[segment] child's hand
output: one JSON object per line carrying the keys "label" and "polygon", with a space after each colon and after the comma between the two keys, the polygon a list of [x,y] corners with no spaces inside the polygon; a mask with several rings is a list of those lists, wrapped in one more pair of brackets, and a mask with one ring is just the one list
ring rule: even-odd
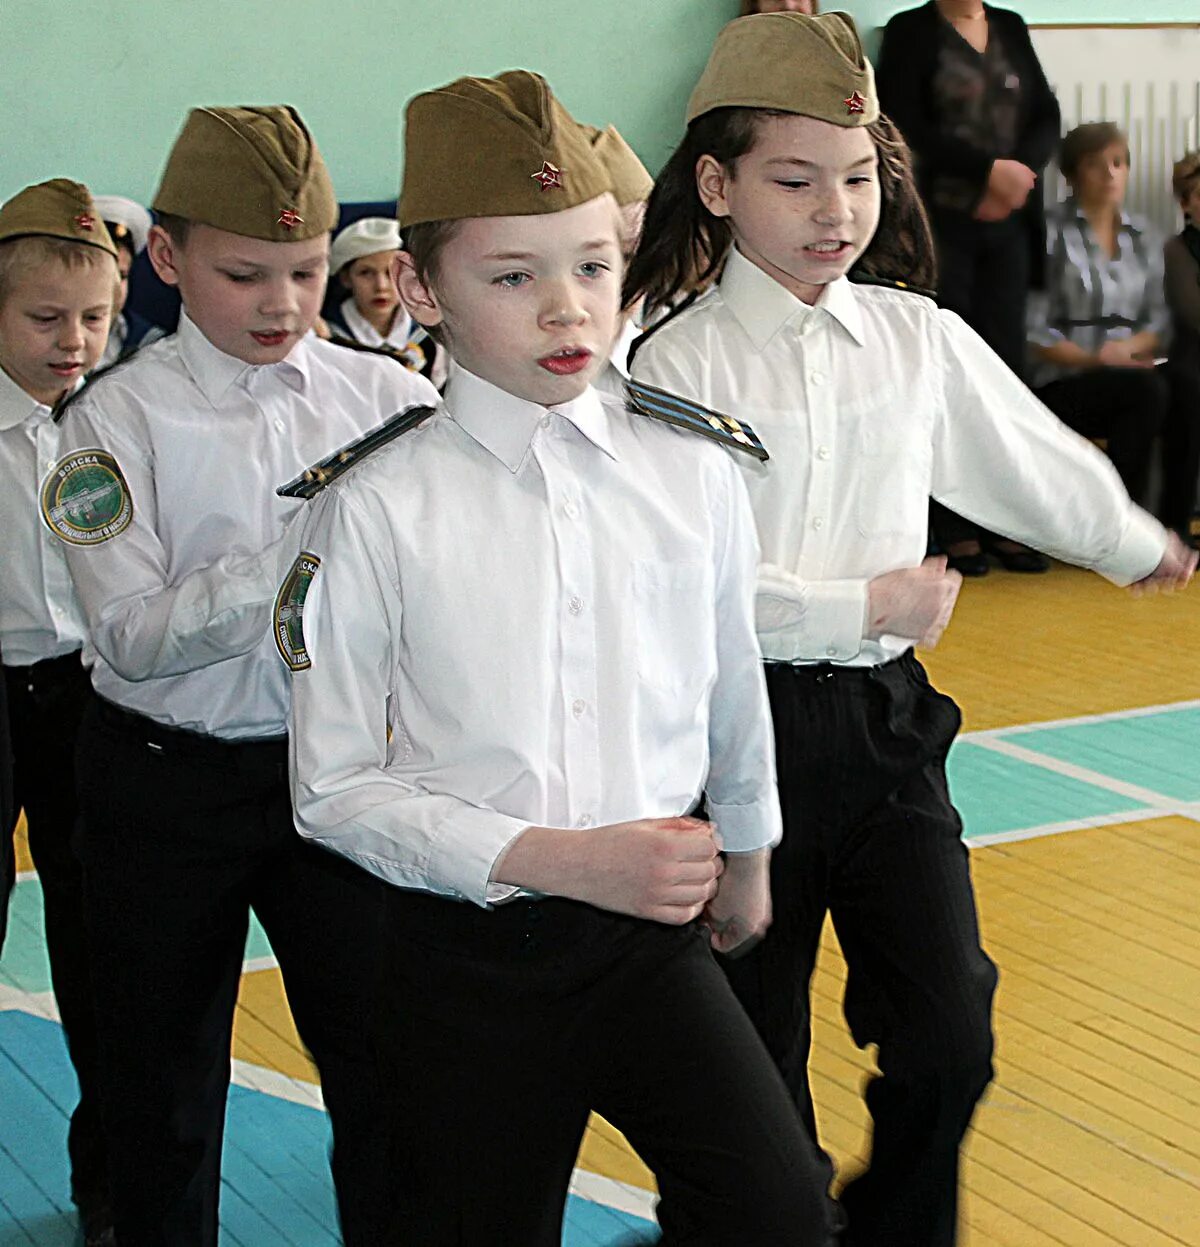
{"label": "child's hand", "polygon": [[910,639],[925,649],[936,646],[949,622],[962,584],[961,574],[947,569],[947,558],[938,556],[925,559],[920,567],[899,570],[876,577],[868,584],[868,611],[867,638],[874,639],[887,634]]}
{"label": "child's hand", "polygon": [[1158,592],[1159,588],[1169,592],[1187,586],[1197,568],[1198,552],[1188,548],[1175,533],[1170,533],[1166,550],[1154,572],[1131,586],[1132,592],[1136,595]]}
{"label": "child's hand", "polygon": [[771,854],[769,848],[755,852],[728,854],[725,859],[725,871],[720,881],[716,895],[705,908],[703,920],[711,932],[711,945],[714,951],[728,955],[737,950],[738,956],[747,952],[766,934],[772,917],[769,870]]}
{"label": "child's hand", "polygon": [[637,820],[583,831],[530,827],[510,845],[491,873],[493,881],[584,901],[600,908],[673,925],[682,925],[699,917],[717,891],[717,881],[724,867],[712,825],[690,817]]}

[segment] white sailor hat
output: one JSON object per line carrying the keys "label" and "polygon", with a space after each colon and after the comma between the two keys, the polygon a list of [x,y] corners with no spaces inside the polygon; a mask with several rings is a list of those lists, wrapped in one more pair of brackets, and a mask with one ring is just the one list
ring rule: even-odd
{"label": "white sailor hat", "polygon": [[123,227],[109,230],[115,240],[129,239],[136,255],[146,247],[152,222],[150,212],[139,203],[124,197],[108,195],[98,195],[92,200],[101,219],[112,226]]}
{"label": "white sailor hat", "polygon": [[399,250],[402,245],[398,222],[393,218],[367,217],[358,220],[343,229],[334,238],[331,249],[329,269],[331,274],[337,274],[344,266],[361,257],[381,252]]}

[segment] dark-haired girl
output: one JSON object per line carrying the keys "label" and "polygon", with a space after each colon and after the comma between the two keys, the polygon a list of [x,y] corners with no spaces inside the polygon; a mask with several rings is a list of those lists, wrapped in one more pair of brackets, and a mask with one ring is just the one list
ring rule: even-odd
{"label": "dark-haired girl", "polygon": [[810,1039],[809,984],[825,914],[831,912],[848,964],[845,1012],[857,1043],[877,1043],[880,1074],[866,1091],[874,1125],[873,1162],[843,1190],[851,1247],[946,1247],[955,1241],[959,1146],[991,1073],[994,967],[982,950],[960,819],[948,796],[944,763],[961,718],[955,703],[932,688],[911,646],[935,643],[949,619],[960,579],[939,560],[923,561],[929,495],[991,528],[1092,568],[1118,583],[1185,584],[1195,557],[1128,498],[1108,460],[1052,417],[962,319],[905,286],[932,282],[931,243],[904,145],[877,107],[870,68],[849,18],[775,13],[739,18],[724,29],[689,106],[687,135],[656,183],[624,296],[669,305],[687,275],[721,273],[719,283],[644,338],[632,375],[752,423],[772,456],[745,469],[761,543],[756,619],[774,717],[785,834],[771,865],[775,924],[761,945],[726,970],[815,1133],[807,1070]]}

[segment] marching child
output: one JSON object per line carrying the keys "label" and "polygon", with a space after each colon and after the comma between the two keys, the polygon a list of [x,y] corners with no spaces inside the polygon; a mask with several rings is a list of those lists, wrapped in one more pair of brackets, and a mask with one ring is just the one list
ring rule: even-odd
{"label": "marching child", "polygon": [[[411,101],[399,218],[408,249],[398,262],[401,294],[416,318],[447,343],[455,361],[443,403],[428,422],[374,450],[316,498],[279,611],[293,674],[292,784],[300,830],[388,883],[384,1049],[398,1130],[392,1167],[402,1216],[391,1242],[437,1247],[558,1247],[566,1191],[589,1108],[615,1121],[657,1174],[665,1243],[829,1243],[828,1173],[793,1112],[781,1080],[712,959],[709,942],[728,951],[766,927],[766,864],[778,830],[767,708],[753,639],[753,524],[730,451],[643,414],[649,408],[688,422],[687,411],[646,393],[639,413],[592,390],[616,330],[622,265],[619,219],[608,176],[583,134],[536,75],[517,70],[494,79],[462,79]],[[688,817],[704,793],[711,823]]]}
{"label": "marching child", "polygon": [[[6,540],[5,574],[0,592],[0,630],[15,763],[15,811],[24,806],[30,847],[43,897],[47,946],[56,1002],[81,1093],[68,1132],[72,1197],[79,1209],[86,1244],[110,1242],[112,1223],[103,1132],[91,960],[85,926],[73,752],[89,684],[82,654],[88,633],[60,544],[42,527],[36,508],[42,474],[59,456],[61,433],[51,411],[94,368],[105,346],[119,282],[117,250],[86,187],[60,177],[25,189],[0,208],[0,528]],[[10,854],[12,825],[0,821],[0,853]]]}
{"label": "marching child", "polygon": [[[944,761],[961,719],[955,703],[931,687],[911,646],[935,643],[950,617],[960,580],[940,560],[923,562],[929,495],[979,523],[1127,584],[1183,585],[1196,564],[1178,540],[1131,503],[1106,458],[1055,420],[964,324],[904,283],[931,284],[931,247],[905,147],[877,106],[872,73],[849,17],[778,12],[738,18],[723,30],[688,106],[688,134],[659,177],[624,296],[668,303],[691,266],[722,271],[718,286],[649,334],[634,357],[633,376],[755,424],[772,457],[768,464],[742,462],[761,542],[756,620],[774,718],[785,835],[771,866],[775,924],[762,945],[726,969],[815,1134],[807,1071],[810,1040],[809,985],[824,917],[831,912],[849,967],[844,1011],[858,1044],[877,1043],[880,1073],[865,1093],[874,1121],[873,1163],[842,1193],[853,1247],[943,1247],[955,1241],[959,1144],[991,1074],[994,967],[981,948],[960,819],[948,797]],[[852,285],[850,270],[890,282]]]}
{"label": "marching child", "polygon": [[275,487],[307,462],[358,437],[402,408],[437,398],[430,384],[389,359],[339,349],[308,335],[323,296],[336,202],[328,173],[310,133],[293,109],[272,107],[193,109],[173,147],[153,206],[160,216],[148,243],[154,269],[183,297],[179,331],[101,376],[64,410],[64,454],[42,484],[42,515],[62,539],[97,655],[79,751],[87,915],[98,997],[117,1240],[124,1247],[214,1247],[231,1032],[250,908],[255,910],[278,958],[297,1027],[317,1062],[334,1135],[333,1170],[346,1244],[378,1244],[391,1183],[380,1133],[376,1068],[368,1043],[377,912],[369,876],[302,842],[294,833],[286,774],[288,687],[270,636],[271,607],[279,580],[296,553],[287,526],[298,504],[275,496]]}

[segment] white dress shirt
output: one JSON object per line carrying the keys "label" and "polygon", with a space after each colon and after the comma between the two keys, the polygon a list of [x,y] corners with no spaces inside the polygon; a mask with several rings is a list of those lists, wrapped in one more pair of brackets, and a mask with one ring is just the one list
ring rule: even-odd
{"label": "white dress shirt", "polygon": [[95,447],[114,455],[128,485],[134,512],[129,528],[99,545],[68,547],[67,557],[96,651],[93,685],[104,698],[165,724],[227,738],[273,737],[286,731],[288,689],[271,637],[271,608],[280,580],[296,551],[285,531],[301,503],[275,496],[277,486],[403,408],[438,401],[430,383],[394,362],[305,337],[278,365],[251,366],[224,353],[210,343],[184,313],[177,334],[153,345],[98,381],[65,411],[61,453]]}
{"label": "white dress shirt", "polygon": [[729,851],[748,851],[776,843],[781,829],[769,719],[753,626],[755,539],[746,493],[728,452],[704,439],[631,412],[593,390],[551,411],[512,396],[463,370],[454,368],[440,414],[375,453],[315,499],[300,545],[321,563],[303,601],[303,632],[311,667],[293,675],[292,792],[300,830],[394,884],[486,904],[517,892],[488,880],[503,849],[530,824],[581,829],[643,817],[675,816],[690,811],[702,792]]}
{"label": "white dress shirt", "polygon": [[80,650],[87,631],[60,543],[40,521],[38,497],[41,480],[60,456],[61,430],[51,419],[51,409],[33,398],[0,369],[0,528],[4,544],[4,570],[0,585],[0,648],[6,665],[25,666]]}
{"label": "white dress shirt", "polygon": [[382,335],[359,310],[354,300],[352,296],[341,303],[339,311],[345,325],[356,341],[377,348],[385,347],[402,352],[408,345],[417,325],[403,308],[397,308],[392,325],[387,335]]}
{"label": "white dress shirt", "polygon": [[1166,548],[1166,530],[1129,500],[1108,458],[1057,420],[956,315],[913,293],[838,280],[826,287],[816,305],[810,307],[734,250],[718,286],[658,330],[638,349],[632,376],[748,421],[771,454],[766,464],[742,458],[762,550],[757,610],[759,641],[767,660],[875,665],[900,655],[912,642],[900,637],[865,638],[868,585],[880,573],[918,566],[925,555],[929,496],[976,523],[1127,584],[1153,572]]}

